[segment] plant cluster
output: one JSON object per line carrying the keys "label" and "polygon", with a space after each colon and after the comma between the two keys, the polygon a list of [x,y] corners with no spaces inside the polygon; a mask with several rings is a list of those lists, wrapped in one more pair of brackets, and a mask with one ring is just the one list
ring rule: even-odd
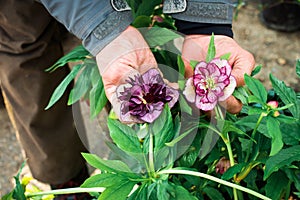
{"label": "plant cluster", "polygon": [[[261,66],[256,67],[251,75],[244,75],[246,86],[235,88],[235,81],[231,74],[231,66],[227,63],[230,53],[215,59],[216,52],[213,34],[208,50],[206,61],[192,61],[190,65],[194,67],[194,77],[184,78],[185,68],[179,52],[171,52],[166,49],[175,44],[169,42],[181,36],[175,32],[174,19],[162,13],[161,1],[139,1],[127,1],[132,9],[135,20],[133,24],[136,28],[151,27],[140,30],[151,49],[157,61],[178,73],[167,73],[165,68],[160,69],[161,73],[153,69],[145,73],[130,77],[120,93],[119,97],[122,102],[122,112],[123,119],[133,118],[136,123],[126,124],[117,119],[113,113],[108,116],[107,123],[112,141],[107,143],[111,150],[114,159],[105,160],[93,154],[84,153],[83,156],[90,165],[102,172],[89,178],[78,188],[40,192],[26,192],[25,185],[20,182],[18,174],[16,178],[16,188],[3,199],[42,199],[42,195],[84,192],[88,192],[97,199],[126,199],[130,200],[149,199],[157,200],[179,199],[279,199],[300,198],[300,95],[282,81],[270,74],[270,78],[273,88],[269,90],[254,76],[261,70]],[[107,102],[101,78],[95,61],[83,47],[79,46],[58,61],[50,70],[55,70],[69,62],[80,61],[56,89],[49,103],[48,108],[57,102],[73,79],[78,77],[68,99],[70,105],[84,98],[89,99],[92,118],[96,117]],[[230,114],[218,104],[232,94],[244,104],[239,114]],[[166,83],[164,79],[178,83],[179,89],[175,90]],[[300,79],[300,59],[296,65],[296,72]],[[212,115],[204,111],[213,111]]]}

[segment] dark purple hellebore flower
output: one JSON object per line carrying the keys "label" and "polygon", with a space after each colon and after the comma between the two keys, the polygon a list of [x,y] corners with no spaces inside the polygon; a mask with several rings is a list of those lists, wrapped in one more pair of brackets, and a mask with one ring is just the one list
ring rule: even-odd
{"label": "dark purple hellebore flower", "polygon": [[194,75],[187,80],[185,89],[183,93],[188,101],[192,103],[195,103],[196,107],[202,110],[206,111],[213,110],[216,105],[218,101],[225,101],[233,92],[236,86],[236,82],[235,78],[231,74],[231,67],[227,60],[222,60],[218,58],[214,58],[210,63],[203,62],[199,62],[196,66],[194,70]]}
{"label": "dark purple hellebore flower", "polygon": [[169,107],[173,107],[177,101],[179,96],[179,92],[175,89],[167,85],[162,77],[160,73],[157,69],[150,69],[142,75],[138,74],[133,77],[128,79],[126,84],[119,86],[118,91],[118,98],[121,103],[121,107],[120,120],[126,122],[136,122],[141,123],[146,122],[151,123],[158,118],[161,113],[163,109],[165,104],[168,103]]}

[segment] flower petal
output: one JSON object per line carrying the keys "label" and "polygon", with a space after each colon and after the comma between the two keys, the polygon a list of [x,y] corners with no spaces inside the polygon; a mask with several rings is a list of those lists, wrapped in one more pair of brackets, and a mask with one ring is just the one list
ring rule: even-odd
{"label": "flower petal", "polygon": [[230,76],[230,82],[228,86],[223,90],[224,94],[224,95],[219,98],[219,101],[224,101],[231,96],[235,89],[237,84],[236,81],[236,79],[232,76]]}
{"label": "flower petal", "polygon": [[222,59],[222,61],[220,58],[216,58],[212,60],[211,63],[215,63],[220,69],[224,67],[226,68],[224,69],[222,69],[223,72],[224,70],[227,76],[228,74],[228,77],[231,73],[232,68],[227,60]]}
{"label": "flower petal", "polygon": [[205,101],[201,101],[204,99],[198,96],[196,97],[196,101],[195,103],[197,108],[199,108],[201,110],[206,111],[213,110],[217,103],[217,101],[211,102]]}
{"label": "flower petal", "polygon": [[186,86],[183,92],[184,95],[188,101],[192,103],[196,101],[195,100],[196,95],[194,86],[193,82],[193,78],[192,77],[190,78],[186,81]]}

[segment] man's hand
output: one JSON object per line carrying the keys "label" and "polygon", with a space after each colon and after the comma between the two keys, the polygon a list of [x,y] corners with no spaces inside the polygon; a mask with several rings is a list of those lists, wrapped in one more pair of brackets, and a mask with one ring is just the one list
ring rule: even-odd
{"label": "man's hand", "polygon": [[104,87],[107,97],[112,104],[115,108],[115,112],[120,112],[118,108],[119,107],[116,94],[116,90],[119,85],[125,83],[125,81],[129,76],[138,72],[142,74],[151,68],[156,68],[157,64],[155,59],[148,45],[138,30],[130,26],[114,40],[103,49],[100,53],[96,55],[97,64],[104,83]]}
{"label": "man's hand", "polygon": [[[250,75],[255,65],[255,61],[253,55],[239,46],[232,38],[226,36],[216,35],[215,34],[214,39],[216,50],[216,57],[219,57],[227,53],[231,53],[230,54],[229,64],[233,67],[232,74],[235,78],[237,82],[237,86],[241,86],[245,84],[244,81],[244,75],[245,73]],[[193,75],[193,72],[192,68],[189,64],[191,60],[198,61],[205,61],[209,43],[211,36],[207,35],[191,35],[186,37],[183,46],[182,52],[182,56],[186,67],[186,77],[189,77]],[[237,113],[241,110],[242,106],[241,102],[232,96],[225,101],[220,103],[230,112],[233,113]]]}

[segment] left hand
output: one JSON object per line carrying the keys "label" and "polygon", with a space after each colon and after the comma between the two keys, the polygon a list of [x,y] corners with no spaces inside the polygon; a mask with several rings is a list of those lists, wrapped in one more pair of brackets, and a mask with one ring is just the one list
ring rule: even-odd
{"label": "left hand", "polygon": [[[229,64],[233,67],[232,74],[235,78],[237,83],[237,86],[241,86],[245,84],[244,79],[244,73],[250,75],[255,66],[255,61],[253,55],[239,46],[233,39],[227,36],[219,35],[214,35],[214,41],[216,49],[216,57],[219,57],[227,53],[231,53],[230,54]],[[191,60],[200,61],[205,61],[208,48],[211,36],[209,35],[190,35],[185,37],[182,52],[182,57],[184,61],[186,70],[185,77],[190,77],[194,74],[192,68],[189,64]],[[225,102],[219,102],[231,113],[238,113],[242,108],[242,103],[231,95]]]}

